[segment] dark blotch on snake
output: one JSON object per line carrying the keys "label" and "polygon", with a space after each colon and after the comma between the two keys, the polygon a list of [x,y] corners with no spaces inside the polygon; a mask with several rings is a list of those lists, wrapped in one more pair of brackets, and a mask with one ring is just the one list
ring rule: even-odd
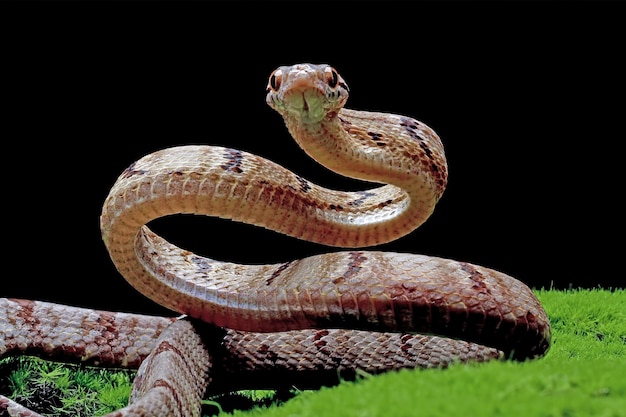
{"label": "dark blotch on snake", "polygon": [[229,171],[235,173],[242,173],[243,171],[242,167],[241,167],[243,159],[243,155],[241,151],[234,149],[226,149],[226,153],[227,163],[220,165],[224,170]]}

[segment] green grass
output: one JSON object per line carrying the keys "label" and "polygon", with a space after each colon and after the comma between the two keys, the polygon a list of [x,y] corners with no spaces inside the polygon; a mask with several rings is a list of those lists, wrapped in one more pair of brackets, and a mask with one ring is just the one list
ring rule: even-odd
{"label": "green grass", "polygon": [[101,415],[127,405],[134,372],[121,370],[115,371],[93,368],[84,368],[77,365],[61,364],[31,357],[7,358],[1,362],[2,367],[11,369],[6,380],[1,386],[6,386],[9,392],[9,397],[28,407],[51,416],[88,416]]}
{"label": "green grass", "polygon": [[[244,393],[247,401],[257,405],[250,410],[237,410],[222,414],[237,417],[284,417],[331,416],[354,417],[403,416],[464,416],[579,417],[588,416],[611,417],[626,416],[626,290],[583,290],[559,291],[537,290],[537,294],[551,319],[553,333],[552,346],[546,357],[538,360],[521,363],[513,362],[495,362],[471,365],[456,365],[447,369],[423,370],[408,370],[364,378],[354,383],[345,382],[336,387],[301,392],[284,403],[267,403],[271,395],[265,392]],[[113,378],[113,388],[97,388],[100,398],[104,393],[125,403],[130,385],[95,370],[97,378]],[[69,391],[73,381],[86,377],[76,377],[48,367],[48,374],[60,373],[62,383],[53,383],[62,391]],[[16,389],[27,385],[25,379],[50,384],[50,375],[45,376],[31,374],[20,376],[13,384]],[[89,396],[79,400],[78,391],[74,391],[64,408],[95,401]],[[228,400],[215,397],[217,404]],[[74,411],[68,415],[87,415]],[[12,396],[18,399],[27,392]]]}

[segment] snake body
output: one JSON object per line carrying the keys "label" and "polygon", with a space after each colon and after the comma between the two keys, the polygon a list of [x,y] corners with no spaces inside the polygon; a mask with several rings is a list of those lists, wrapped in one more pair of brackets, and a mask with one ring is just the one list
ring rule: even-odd
{"label": "snake body", "polygon": [[[333,171],[383,185],[362,191],[339,191],[323,188],[270,161],[244,151],[216,146],[182,146],[160,150],[138,160],[121,174],[104,203],[101,218],[102,238],[118,271],[141,293],[185,317],[167,318],[89,310],[34,301],[0,299],[0,355],[31,353],[66,360],[78,360],[100,365],[140,367],[129,406],[110,416],[200,415],[200,399],[208,392],[249,388],[277,388],[284,384],[311,387],[337,383],[337,375],[350,375],[359,370],[376,373],[392,369],[443,366],[455,361],[486,360],[503,357],[523,360],[544,355],[550,344],[549,318],[530,289],[518,280],[488,268],[441,258],[360,249],[394,240],[416,229],[429,217],[447,185],[447,167],[443,147],[434,130],[410,117],[345,109],[349,87],[335,69],[327,65],[300,64],[276,69],[269,78],[266,102],[281,114],[290,133],[306,153]],[[254,224],[300,239],[353,250],[323,254],[273,265],[242,265],[210,259],[171,244],[145,226],[153,219],[179,213],[203,214]],[[0,409],[21,417],[38,415],[6,398],[0,396]]]}

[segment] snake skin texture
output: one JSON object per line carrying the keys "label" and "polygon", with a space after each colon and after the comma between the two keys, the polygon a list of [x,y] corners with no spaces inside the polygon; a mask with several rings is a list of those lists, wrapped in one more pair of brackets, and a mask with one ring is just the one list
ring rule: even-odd
{"label": "snake skin texture", "polygon": [[[320,187],[273,162],[241,150],[212,146],[182,146],[159,150],[138,160],[120,175],[104,203],[101,218],[102,238],[118,271],[141,293],[182,316],[175,318],[97,311],[30,300],[0,299],[0,356],[29,354],[99,366],[138,368],[129,406],[107,416],[200,416],[202,399],[206,394],[253,388],[316,388],[353,378],[360,370],[374,374],[402,368],[443,367],[456,362],[483,361],[501,358],[520,360],[542,357],[549,348],[551,335],[548,317],[531,290],[521,282],[498,271],[464,262],[413,254],[362,250],[404,236],[419,227],[431,215],[447,184],[447,165],[441,140],[429,126],[405,116],[344,109],[349,87],[335,69],[327,65],[301,64],[277,68],[268,80],[266,102],[282,116],[290,133],[305,152],[326,167],[344,175],[382,184],[363,191],[339,191]],[[242,265],[214,260],[172,245],[145,226],[156,218],[181,213],[215,216],[261,226],[296,238],[351,250],[322,254],[278,264]],[[0,395],[0,410],[19,417],[39,415]]]}

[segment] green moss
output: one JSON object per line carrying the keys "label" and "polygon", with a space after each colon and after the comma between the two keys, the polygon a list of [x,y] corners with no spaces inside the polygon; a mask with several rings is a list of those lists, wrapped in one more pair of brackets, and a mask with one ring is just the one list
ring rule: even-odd
{"label": "green moss", "polygon": [[28,407],[50,416],[85,416],[100,415],[125,406],[128,402],[132,381],[133,372],[121,370],[106,370],[52,362],[32,357],[6,358],[0,362],[3,368],[12,368],[7,379],[8,392],[1,392]]}

